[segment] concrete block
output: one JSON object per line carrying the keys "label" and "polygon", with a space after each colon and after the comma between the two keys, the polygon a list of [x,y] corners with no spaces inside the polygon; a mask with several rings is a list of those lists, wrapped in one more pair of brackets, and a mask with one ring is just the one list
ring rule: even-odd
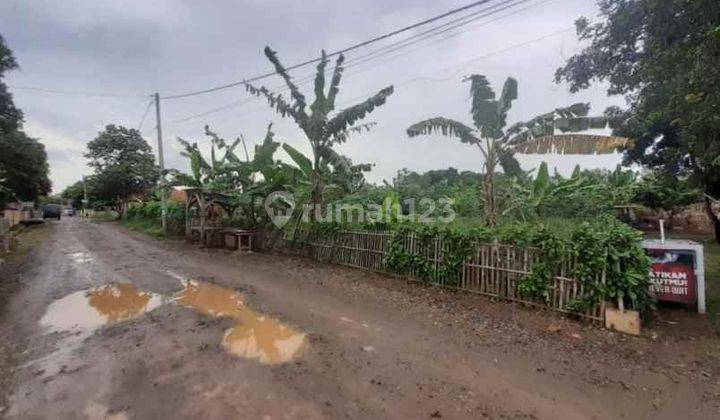
{"label": "concrete block", "polygon": [[607,308],[605,312],[605,324],[606,328],[615,330],[624,333],[632,335],[640,335],[641,325],[639,312],[631,310],[622,310],[614,308]]}

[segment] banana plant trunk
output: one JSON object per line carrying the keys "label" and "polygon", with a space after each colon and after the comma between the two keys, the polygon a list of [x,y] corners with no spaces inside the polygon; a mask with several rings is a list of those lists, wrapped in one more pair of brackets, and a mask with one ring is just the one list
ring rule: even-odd
{"label": "banana plant trunk", "polygon": [[314,176],[313,184],[313,188],[311,194],[311,201],[313,205],[313,210],[312,214],[317,216],[318,214],[322,214],[322,210],[323,194],[324,184],[321,176],[318,171],[314,171],[313,178]]}
{"label": "banana plant trunk", "polygon": [[494,174],[498,161],[494,141],[488,139],[486,145],[487,145],[486,160],[485,164],[486,172],[483,184],[485,207],[484,209],[487,222],[489,226],[494,227],[497,225],[497,210],[495,196],[495,189]]}
{"label": "banana plant trunk", "polygon": [[489,226],[494,227],[497,225],[497,218],[495,198],[494,185],[494,178],[493,173],[489,167],[486,175],[486,179],[484,183],[485,203],[485,213],[487,222]]}

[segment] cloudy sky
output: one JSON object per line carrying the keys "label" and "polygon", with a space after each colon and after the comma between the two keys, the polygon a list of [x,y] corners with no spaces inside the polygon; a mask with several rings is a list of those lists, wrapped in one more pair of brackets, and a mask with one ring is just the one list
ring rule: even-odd
{"label": "cloudy sky", "polygon": [[[316,57],[321,49],[333,51],[464,5],[470,0],[246,0],[242,1],[142,0],[71,1],[3,0],[0,4],[0,29],[22,68],[6,76],[17,105],[26,113],[25,131],[42,140],[50,154],[51,178],[56,192],[90,172],[82,155],[86,145],[107,123],[138,127],[152,92],[169,95],[221,85],[267,72],[272,69],[262,54],[263,46],[270,45],[287,65]],[[395,85],[395,94],[368,119],[377,122],[375,129],[341,146],[339,150],[357,162],[371,162],[377,164],[369,177],[373,183],[391,179],[401,167],[419,171],[451,167],[479,171],[483,163],[478,151],[456,141],[442,138],[408,139],[403,130],[418,120],[434,116],[446,116],[470,123],[468,89],[461,77],[474,73],[485,74],[499,91],[507,75],[519,79],[519,97],[508,116],[510,124],[576,101],[590,102],[598,114],[609,105],[623,103],[619,97],[608,98],[601,86],[571,96],[566,87],[552,82],[555,69],[581,47],[574,37],[573,22],[578,16],[594,17],[597,11],[593,0],[505,0],[506,10],[498,11],[501,0],[495,0],[482,7],[497,6],[468,24],[363,62],[357,59],[411,35],[427,30],[431,25],[347,54],[348,64],[338,100],[340,106],[348,106],[386,86]],[[307,141],[291,122],[273,113],[263,101],[250,99],[242,86],[209,94],[161,102],[167,167],[186,168],[176,140],[180,137],[208,144],[202,130],[205,124],[228,139],[242,134],[251,143],[260,141],[269,122],[273,122],[278,139],[309,152]],[[614,167],[620,160],[618,155],[602,156],[518,156],[524,169],[531,169],[544,159],[565,173],[577,163],[584,167]],[[143,125],[143,134],[153,148],[156,144],[154,113],[150,112]],[[293,71],[293,77],[302,78],[314,73],[312,65]],[[282,82],[275,76],[258,83],[273,88]],[[29,90],[22,87],[58,90],[66,94]],[[218,108],[222,110],[189,120],[180,121]],[[96,96],[74,93],[111,93],[119,96]],[[300,86],[311,97],[311,86],[305,84]]]}

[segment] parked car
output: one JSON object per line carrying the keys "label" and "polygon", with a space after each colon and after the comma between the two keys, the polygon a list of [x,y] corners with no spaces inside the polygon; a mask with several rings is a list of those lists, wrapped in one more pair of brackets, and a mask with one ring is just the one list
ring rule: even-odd
{"label": "parked car", "polygon": [[43,207],[43,218],[55,218],[60,221],[62,211],[62,207],[60,205],[54,204],[45,204]]}
{"label": "parked car", "polygon": [[64,214],[67,216],[71,216],[69,217],[75,216],[76,212],[75,208],[69,207],[64,209]]}

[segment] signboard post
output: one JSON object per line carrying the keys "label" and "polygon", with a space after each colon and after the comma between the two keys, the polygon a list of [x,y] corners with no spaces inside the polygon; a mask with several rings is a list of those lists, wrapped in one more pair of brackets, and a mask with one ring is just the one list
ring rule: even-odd
{"label": "signboard post", "polygon": [[696,305],[699,313],[705,313],[705,283],[703,246],[699,243],[688,240],[643,240],[642,245],[653,260],[650,276],[651,284],[651,290],[659,301],[676,302],[691,305]]}

